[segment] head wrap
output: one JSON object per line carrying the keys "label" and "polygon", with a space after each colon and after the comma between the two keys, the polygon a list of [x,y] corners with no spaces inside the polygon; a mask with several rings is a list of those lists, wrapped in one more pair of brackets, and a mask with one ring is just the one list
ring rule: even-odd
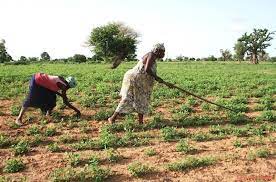
{"label": "head wrap", "polygon": [[159,43],[155,44],[152,50],[152,52],[156,52],[161,50],[164,51],[165,51],[165,48],[164,43]]}
{"label": "head wrap", "polygon": [[70,87],[71,88],[72,88],[76,87],[77,83],[74,77],[70,76],[65,79],[68,83]]}

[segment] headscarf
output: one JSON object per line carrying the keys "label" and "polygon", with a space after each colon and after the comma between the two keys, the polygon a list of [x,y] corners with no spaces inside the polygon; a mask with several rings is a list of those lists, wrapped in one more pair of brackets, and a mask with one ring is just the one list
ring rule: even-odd
{"label": "headscarf", "polygon": [[164,43],[158,43],[154,45],[152,51],[153,52],[155,53],[156,52],[160,50],[165,51],[165,48]]}
{"label": "headscarf", "polygon": [[72,88],[76,87],[77,83],[74,77],[70,76],[65,79],[68,83],[70,88]]}

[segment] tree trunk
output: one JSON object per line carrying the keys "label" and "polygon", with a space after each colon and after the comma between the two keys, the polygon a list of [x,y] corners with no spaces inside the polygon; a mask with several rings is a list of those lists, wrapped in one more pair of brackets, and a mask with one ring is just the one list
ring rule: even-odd
{"label": "tree trunk", "polygon": [[252,60],[253,65],[254,64],[258,64],[258,58],[257,53],[252,53],[252,58],[251,56]]}

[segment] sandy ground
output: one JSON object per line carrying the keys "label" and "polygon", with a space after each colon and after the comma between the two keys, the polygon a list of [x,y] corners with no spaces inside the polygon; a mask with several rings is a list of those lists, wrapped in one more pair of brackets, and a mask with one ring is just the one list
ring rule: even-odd
{"label": "sandy ground", "polygon": [[[238,181],[276,181],[276,155],[271,155],[267,158],[256,158],[254,161],[247,158],[249,151],[264,147],[275,153],[276,144],[268,140],[268,136],[266,136],[262,145],[252,146],[248,146],[241,148],[233,147],[233,143],[238,137],[231,136],[221,140],[215,140],[204,142],[197,142],[191,141],[192,146],[198,149],[195,155],[187,155],[176,151],[176,142],[166,142],[159,140],[151,142],[149,146],[119,148],[118,151],[124,158],[116,163],[112,163],[104,162],[101,166],[110,168],[113,174],[107,181],[121,182],[122,181],[162,181],[166,182],[179,181],[195,182],[208,181],[212,182],[217,181],[221,182]],[[52,153],[48,151],[46,145],[41,145],[31,149],[32,150],[22,157],[26,167],[22,172],[11,174],[3,173],[3,168],[7,159],[13,158],[13,154],[10,148],[6,149],[0,149],[0,175],[8,176],[15,180],[26,176],[28,181],[48,181],[48,175],[55,169],[67,166],[65,159],[65,153]],[[190,170],[179,172],[173,172],[166,169],[166,164],[180,161],[188,156],[194,156],[199,157],[212,156],[217,159],[216,164],[206,167],[202,167]],[[16,129],[11,129],[8,125],[9,122],[13,122],[16,117],[11,115],[10,108],[14,103],[7,100],[0,100],[1,104],[0,109],[3,114],[0,117],[0,132],[13,137],[24,136],[26,131],[32,124],[27,124],[20,128]],[[137,161],[152,167],[156,170],[140,178],[132,177],[127,169],[129,164]],[[98,136],[99,129],[103,123],[94,121],[89,121],[89,125],[92,130],[86,135],[93,138]],[[76,152],[83,156],[87,156],[97,154],[104,158],[105,152],[101,150],[86,150]],[[74,136],[74,138],[80,138],[82,135],[77,128],[70,130],[64,130],[60,131],[59,135],[66,133]],[[152,147],[158,153],[150,157],[145,155],[145,150]],[[84,117],[88,117],[96,112],[92,111],[87,110],[83,111]],[[163,107],[157,110],[166,116],[170,113]],[[252,112],[247,115],[250,117],[256,117],[260,112]],[[27,114],[35,115],[39,115],[39,111],[32,110]],[[202,128],[190,128],[191,131],[199,129],[205,130],[203,126]],[[276,133],[270,133],[269,137],[276,137]],[[56,140],[58,136],[48,139]],[[71,114],[71,111],[67,111],[66,114]],[[39,122],[35,121],[33,122],[39,125]]]}

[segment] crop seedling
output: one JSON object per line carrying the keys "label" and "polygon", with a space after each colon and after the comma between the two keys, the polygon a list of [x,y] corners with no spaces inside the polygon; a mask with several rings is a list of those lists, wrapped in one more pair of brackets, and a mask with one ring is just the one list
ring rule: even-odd
{"label": "crop seedling", "polygon": [[177,152],[181,152],[186,154],[187,153],[192,153],[196,152],[196,149],[189,145],[187,141],[185,140],[180,140],[178,144],[176,146],[176,150]]}
{"label": "crop seedling", "polygon": [[12,143],[10,138],[3,134],[0,134],[0,148],[2,148],[9,147],[11,144]]}
{"label": "crop seedling", "polygon": [[122,160],[122,157],[119,153],[119,152],[112,148],[106,150],[107,160],[110,162],[115,163],[119,161],[121,158]]}
{"label": "crop seedling", "polygon": [[100,159],[97,155],[93,155],[89,157],[88,162],[89,165],[96,166],[100,163]]}
{"label": "crop seedling", "polygon": [[57,132],[55,127],[48,127],[45,131],[45,136],[51,137],[52,136],[56,135]]}
{"label": "crop seedling", "polygon": [[5,168],[4,166],[3,172],[10,173],[14,173],[22,171],[24,168],[25,170],[25,165],[22,161],[22,160],[18,158],[13,158],[15,159],[10,159],[6,161]]}
{"label": "crop seedling", "polygon": [[54,152],[60,152],[61,150],[61,149],[58,144],[54,142],[54,143],[49,144],[47,148],[48,148],[49,151]]}
{"label": "crop seedling", "polygon": [[31,135],[35,135],[40,134],[40,128],[36,125],[34,125],[30,127],[27,131],[28,134]]}
{"label": "crop seedling", "polygon": [[150,157],[151,156],[155,156],[157,154],[156,150],[152,148],[147,148],[149,149],[146,149],[144,153],[146,153],[144,154]]}
{"label": "crop seedling", "polygon": [[26,141],[22,141],[24,140],[20,141],[16,144],[12,146],[13,148],[13,150],[15,155],[19,155],[26,154],[28,151],[29,153],[30,147],[30,146],[28,142]]}
{"label": "crop seedling", "polygon": [[13,105],[11,108],[11,115],[14,116],[18,116],[21,108],[19,106]]}
{"label": "crop seedling", "polygon": [[135,162],[128,165],[128,170],[131,174],[132,175],[136,177],[140,177],[144,175],[148,174],[153,171],[153,168],[150,167],[146,165],[141,163],[142,162]]}
{"label": "crop seedling", "polygon": [[81,163],[80,154],[74,153],[67,153],[67,159],[70,165],[72,166],[76,166],[80,164]]}

